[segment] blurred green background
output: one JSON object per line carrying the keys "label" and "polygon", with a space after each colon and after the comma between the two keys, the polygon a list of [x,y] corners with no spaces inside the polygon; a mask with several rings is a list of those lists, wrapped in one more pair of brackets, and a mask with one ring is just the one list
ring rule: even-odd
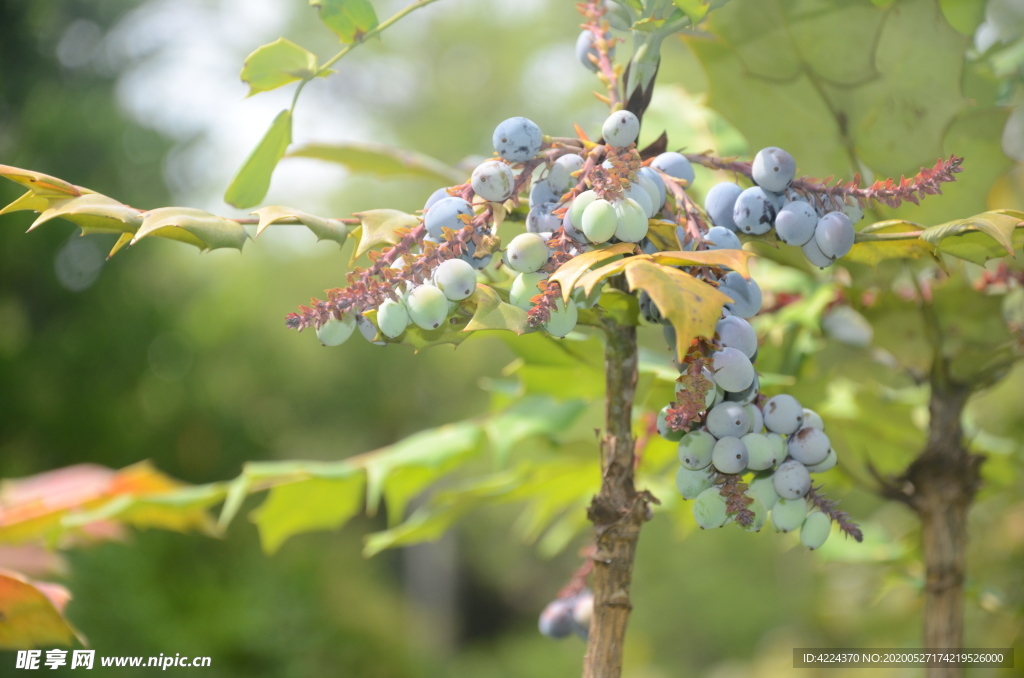
{"label": "blurred green background", "polygon": [[[152,238],[104,263],[112,239],[77,239],[69,223],[24,233],[33,216],[23,213],[0,217],[0,478],[14,478],[85,461],[119,468],[146,458],[171,475],[196,484],[232,478],[247,460],[335,459],[390,443],[415,431],[488,411],[486,379],[499,377],[514,355],[494,337],[414,355],[402,347],[379,348],[354,340],[340,350],[323,349],[311,334],[285,331],[282,318],[310,296],[341,283],[349,255],[297,228],[272,230],[239,252],[207,253]],[[100,655],[207,654],[216,676],[500,677],[577,675],[585,645],[578,640],[550,641],[536,633],[536,616],[579,563],[574,548],[550,560],[510,536],[516,510],[505,507],[482,512],[436,545],[388,552],[366,562],[360,555],[362,535],[385,526],[382,518],[361,518],[340,532],[295,537],[273,558],[261,554],[254,527],[238,519],[223,540],[154,531],[68,553],[64,580],[75,596],[68,613]],[[279,0],[0,2],[0,162],[52,174],[143,208],[179,203],[234,216],[219,196],[290,90],[246,100],[236,73],[248,51],[283,34],[326,56],[335,44],[304,3]],[[662,514],[645,529],[638,554],[626,676],[790,676],[793,646],[919,646],[921,576],[913,516],[873,497],[857,476],[843,475],[834,482],[845,508],[864,521],[869,543],[810,555],[789,536],[726,530],[703,534]],[[593,133],[607,110],[589,94],[599,83],[573,57],[579,18],[568,0],[444,0],[416,14],[340,63],[338,76],[309,84],[298,110],[295,140],[374,140],[418,150],[453,164],[490,153],[490,130],[505,117],[525,114],[551,135],[571,135],[573,121]],[[1021,648],[1024,601],[1024,501],[1020,478],[1024,376],[1019,371],[979,408],[1002,449],[971,517],[966,645]],[[436,187],[428,182],[347,176],[337,168],[304,160],[284,160],[266,201],[333,216],[384,206],[415,211]],[[746,153],[743,136],[705,105],[708,82],[701,64],[681,41],[670,40],[645,137],[668,127],[671,146]],[[816,357],[795,394],[822,397],[842,349]],[[912,420],[924,400],[884,415]],[[0,675],[15,674],[12,653],[0,653]],[[387,16],[405,2],[377,2],[378,15]],[[9,203],[20,191],[5,181],[0,200]],[[645,328],[644,341],[657,347],[658,328]],[[921,675],[911,669],[878,672],[879,676]],[[153,670],[118,669],[118,675],[151,675]],[[767,365],[774,349],[771,338],[761,350]]]}

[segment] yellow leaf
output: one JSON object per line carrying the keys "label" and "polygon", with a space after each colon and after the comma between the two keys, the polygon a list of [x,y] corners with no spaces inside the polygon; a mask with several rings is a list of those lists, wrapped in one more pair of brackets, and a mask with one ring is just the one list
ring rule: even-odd
{"label": "yellow leaf", "polygon": [[550,281],[559,283],[564,301],[568,301],[572,291],[578,280],[584,276],[590,268],[595,264],[615,256],[630,254],[636,252],[636,245],[631,243],[619,243],[610,246],[586,252],[575,257],[564,264],[550,277]]}
{"label": "yellow leaf", "polygon": [[646,290],[664,318],[668,319],[676,330],[677,342],[676,349],[679,360],[685,356],[693,339],[697,337],[712,338],[724,304],[731,300],[728,296],[710,285],[678,269],[642,258],[631,258],[625,268],[625,274],[631,290]]}

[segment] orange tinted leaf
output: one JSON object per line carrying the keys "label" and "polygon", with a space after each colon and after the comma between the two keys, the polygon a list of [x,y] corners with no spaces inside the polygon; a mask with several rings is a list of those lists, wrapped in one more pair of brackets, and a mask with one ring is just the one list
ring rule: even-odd
{"label": "orange tinted leaf", "polygon": [[0,649],[23,649],[36,647],[71,646],[77,643],[85,644],[78,633],[62,615],[63,608],[71,597],[67,590],[55,584],[37,583],[13,571],[0,570]]}

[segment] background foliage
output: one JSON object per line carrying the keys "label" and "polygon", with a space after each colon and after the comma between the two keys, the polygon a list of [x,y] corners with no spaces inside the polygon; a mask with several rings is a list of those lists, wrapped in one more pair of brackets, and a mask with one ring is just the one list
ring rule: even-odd
{"label": "background foliage", "polygon": [[[0,477],[17,477],[85,461],[119,468],[147,458],[174,477],[200,484],[237,476],[243,462],[282,459],[332,460],[389,444],[421,429],[485,414],[519,388],[533,395],[594,400],[600,374],[574,361],[552,359],[539,338],[507,343],[490,337],[418,354],[355,342],[329,354],[311,337],[284,332],[280,319],[308,294],[339,283],[349,254],[296,229],[271,229],[241,255],[146,242],[102,264],[111,242],[75,238],[66,224],[23,234],[30,217],[3,216],[0,240]],[[219,675],[305,675],[323,671],[364,676],[556,676],[577,671],[582,644],[545,641],[535,631],[536,614],[576,565],[574,547],[550,558],[583,524],[577,511],[548,531],[548,522],[586,501],[593,453],[582,441],[557,451],[545,436],[532,436],[504,451],[509,467],[481,454],[470,469],[483,474],[543,458],[550,503],[488,505],[441,542],[361,559],[361,535],[387,528],[388,515],[357,519],[345,531],[300,536],[265,558],[252,525],[237,520],[223,541],[145,531],[35,564],[60,569],[75,596],[68,615],[101,654],[211,655]],[[826,482],[866,524],[863,547],[837,539],[813,557],[784,536],[723,531],[697,534],[671,486],[671,448],[651,446],[646,478],[674,520],[655,519],[640,541],[627,670],[628,675],[788,675],[792,646],[918,645],[920,575],[914,521],[902,507],[882,504],[867,491],[864,460],[898,473],[922,444],[926,396],[909,375],[878,364],[879,350],[914,370],[921,337],[897,293],[867,314],[875,329],[873,350],[831,340],[820,319],[836,288],[815,288],[815,277],[767,247],[758,278],[766,289],[809,295],[760,325],[765,336],[758,364],[801,401],[817,402],[849,465]],[[905,175],[954,152],[968,157],[965,171],[943,198],[873,216],[934,224],[996,206],[1017,208],[1015,170],[1001,143],[1018,72],[1005,66],[1012,37],[979,56],[971,50],[981,4],[919,0],[791,3],[736,0],[710,16],[709,34],[666,43],[658,88],[645,124],[646,141],[667,129],[671,146],[740,154],[771,144],[789,148],[807,175]],[[0,8],[0,161],[66,178],[142,208],[177,202],[233,215],[218,196],[289,92],[248,99],[236,73],[247,52],[281,34],[325,55],[336,49],[307,8],[278,2],[120,3],[9,3]],[[597,84],[573,59],[578,20],[570,2],[487,3],[445,0],[415,15],[337,65],[339,75],[310,84],[296,115],[296,143],[346,139],[392,143],[454,164],[489,151],[490,129],[505,116],[525,114],[553,135],[597,127],[605,107],[588,96]],[[972,515],[967,645],[1022,647],[1024,506],[1020,489],[1023,369],[972,403],[969,423],[976,449],[988,453],[985,488]],[[438,181],[351,175],[310,159],[286,159],[266,201],[335,216],[377,207],[416,210]],[[994,312],[965,287],[951,287],[946,319],[965,343],[986,336]],[[647,328],[644,394],[655,411],[670,393],[652,364],[666,359],[658,328]],[[848,297],[901,284],[902,266],[885,263],[863,289],[845,290]],[[0,200],[8,202],[18,191],[3,185]]]}

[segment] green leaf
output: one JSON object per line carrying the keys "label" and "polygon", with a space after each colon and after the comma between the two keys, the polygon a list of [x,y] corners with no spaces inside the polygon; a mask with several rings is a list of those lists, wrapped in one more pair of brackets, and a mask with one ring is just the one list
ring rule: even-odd
{"label": "green leaf", "polygon": [[969,105],[960,88],[967,39],[948,26],[932,0],[905,0],[882,10],[865,3],[826,3],[819,0],[734,0],[708,18],[708,29],[717,39],[689,35],[686,39],[704,66],[710,82],[710,102],[744,134],[754,149],[772,145],[786,148],[797,160],[800,172],[820,177],[859,170],[857,161],[888,177],[909,173],[943,155],[943,139],[953,119]]}
{"label": "green leaf", "polygon": [[602,291],[598,304],[604,317],[610,318],[620,325],[634,326],[639,325],[639,303],[636,296],[614,288],[607,288]]}
{"label": "green leaf", "polygon": [[320,217],[294,208],[279,206],[267,206],[254,211],[259,217],[259,222],[256,233],[257,238],[269,225],[286,220],[295,220],[300,222],[316,235],[318,241],[331,240],[343,247],[354,227],[339,220]]}
{"label": "green leaf", "polygon": [[353,258],[360,256],[381,243],[394,244],[398,242],[402,236],[398,229],[411,229],[420,224],[418,217],[397,210],[389,209],[376,209],[354,214],[360,221],[362,227],[358,246],[353,254]]}
{"label": "green leaf", "polygon": [[269,187],[273,171],[291,143],[291,132],[292,114],[290,110],[284,110],[279,113],[263,138],[246,161],[232,181],[225,194],[225,201],[236,207],[247,208],[257,204],[264,198]]}
{"label": "green leaf", "polygon": [[273,487],[265,501],[252,513],[251,519],[258,525],[262,548],[268,554],[275,553],[287,539],[299,533],[317,530],[330,530],[340,528],[359,512],[363,504],[364,474],[360,469],[335,464],[331,467],[333,472],[330,477],[319,477],[315,475],[298,481]]}
{"label": "green leaf", "polygon": [[422,177],[438,181],[449,186],[465,182],[465,176],[458,170],[432,157],[417,152],[404,150],[382,144],[370,143],[339,143],[337,144],[310,144],[299,148],[289,153],[289,157],[304,157],[336,163],[344,166],[354,173],[363,173],[382,176],[399,176]]}
{"label": "green leaf", "polygon": [[55,646],[71,647],[76,644],[84,644],[84,640],[63,615],[63,609],[72,596],[64,587],[54,584],[33,581],[18,573],[7,570],[0,570],[0,649],[11,650],[41,647],[48,648]]}
{"label": "green leaf", "polygon": [[926,229],[921,235],[921,239],[937,247],[939,251],[982,265],[990,259],[997,258],[1007,255],[1014,257],[1014,247],[1020,244],[1019,240],[1015,244],[1015,238],[1024,238],[1024,232],[1017,234],[1018,227],[1023,226],[1022,213],[991,211],[970,218],[956,220]]}
{"label": "green leaf", "polygon": [[625,269],[625,274],[631,290],[642,289],[648,293],[661,312],[663,317],[669,320],[675,329],[677,338],[676,351],[680,359],[685,356],[693,339],[697,337],[712,338],[724,304],[731,300],[727,295],[693,276],[670,266],[659,264],[635,257]]}
{"label": "green leaf", "polygon": [[336,34],[342,43],[350,43],[358,41],[369,31],[378,25],[376,14],[369,0],[310,0],[310,5],[318,10],[320,19],[328,28]]}
{"label": "green leaf", "polygon": [[371,557],[389,548],[437,540],[459,519],[476,511],[481,505],[507,495],[521,483],[521,474],[514,471],[509,471],[470,481],[454,489],[436,492],[425,505],[421,506],[404,523],[385,531],[369,535],[365,540],[364,557]]}
{"label": "green leaf", "polygon": [[59,204],[43,211],[30,227],[29,231],[55,218],[62,218],[79,226],[82,230],[83,235],[94,233],[135,233],[142,223],[143,219],[141,211],[123,204],[109,197],[98,194],[88,194],[66,200],[61,200]]}
{"label": "green leaf", "polygon": [[617,244],[595,249],[572,258],[561,266],[550,277],[550,281],[559,283],[562,293],[563,301],[567,301],[580,278],[584,276],[592,266],[615,256],[631,254],[636,251],[636,244],[622,242]]}
{"label": "green leaf", "polygon": [[985,19],[985,3],[974,0],[938,0],[945,19],[957,30],[967,36],[973,36],[980,23]]}
{"label": "green leaf", "polygon": [[478,450],[482,431],[478,423],[469,421],[420,432],[402,440],[389,447],[370,454],[365,465],[367,476],[366,506],[369,514],[373,516],[383,496],[387,504],[389,524],[396,524],[404,520],[407,503],[428,485],[457,466]]}
{"label": "green leaf", "polygon": [[273,42],[260,46],[247,57],[240,75],[242,81],[250,85],[248,97],[260,92],[272,90],[294,81],[308,79],[317,75],[318,68],[316,56],[304,48],[284,38],[279,38]]}
{"label": "green leaf", "polygon": [[143,213],[143,221],[131,241],[133,245],[145,237],[153,236],[175,240],[196,246],[202,250],[224,248],[232,248],[241,250],[248,236],[244,227],[238,223],[198,209],[179,207],[165,207]]}
{"label": "green leaf", "polygon": [[444,345],[450,345],[457,346],[471,337],[473,333],[464,331],[468,324],[469,320],[462,312],[456,311],[443,323],[437,329],[425,330],[414,324],[410,324],[407,328],[399,337],[399,343],[413,347],[417,353],[429,347]]}
{"label": "green leaf", "polygon": [[568,430],[585,408],[585,403],[581,400],[573,400],[566,402],[560,402],[552,398],[528,398],[519,400],[502,413],[488,420],[485,427],[499,464],[504,464],[512,451],[528,439],[535,436],[554,438]]}
{"label": "green leaf", "polygon": [[674,4],[685,14],[690,18],[692,24],[696,24],[704,18],[710,9],[710,0],[673,0]]}
{"label": "green leaf", "polygon": [[516,306],[504,302],[494,289],[487,285],[478,283],[476,293],[469,299],[477,305],[472,317],[463,331],[467,332],[483,330],[508,330],[520,335],[532,330],[529,325],[526,311]]}

